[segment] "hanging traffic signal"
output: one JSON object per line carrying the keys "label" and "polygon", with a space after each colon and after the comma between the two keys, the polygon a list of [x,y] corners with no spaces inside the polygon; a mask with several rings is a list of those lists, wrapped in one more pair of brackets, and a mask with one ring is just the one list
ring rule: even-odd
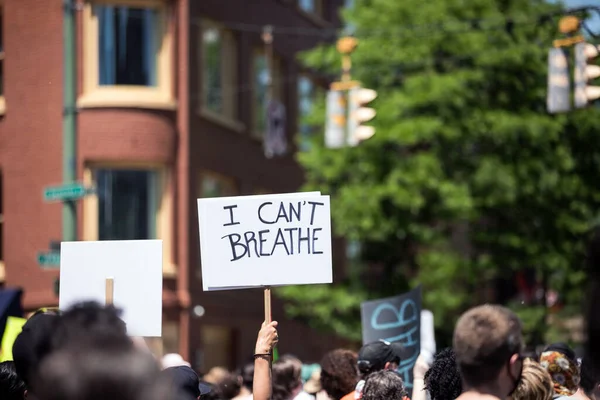
{"label": "hanging traffic signal", "polygon": [[341,148],[345,146],[346,107],[345,93],[337,90],[330,90],[327,95],[326,114],[325,146],[328,148]]}
{"label": "hanging traffic signal", "polygon": [[569,65],[566,52],[561,48],[554,48],[549,50],[548,61],[547,103],[547,111],[551,114],[570,111],[571,107],[570,101],[571,95]]}
{"label": "hanging traffic signal", "polygon": [[575,87],[574,100],[576,109],[585,107],[591,102],[600,98],[600,86],[591,86],[589,82],[600,76],[600,66],[589,63],[598,57],[600,53],[599,46],[584,42],[575,44],[575,58],[574,79]]}
{"label": "hanging traffic signal", "polygon": [[377,93],[374,90],[357,87],[349,90],[348,131],[347,143],[351,146],[356,146],[359,142],[371,138],[375,133],[375,128],[371,126],[366,126],[362,124],[375,118],[376,110],[362,106],[372,101],[377,97]]}

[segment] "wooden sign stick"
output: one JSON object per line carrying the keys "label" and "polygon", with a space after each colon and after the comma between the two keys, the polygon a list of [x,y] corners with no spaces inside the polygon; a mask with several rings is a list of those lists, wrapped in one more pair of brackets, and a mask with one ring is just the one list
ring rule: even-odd
{"label": "wooden sign stick", "polygon": [[106,279],[105,295],[105,305],[107,306],[111,306],[113,305],[114,295],[114,278],[111,277]]}
{"label": "wooden sign stick", "polygon": [[272,321],[271,302],[271,291],[270,287],[265,287],[264,292],[264,306],[265,320],[267,324],[271,322]]}

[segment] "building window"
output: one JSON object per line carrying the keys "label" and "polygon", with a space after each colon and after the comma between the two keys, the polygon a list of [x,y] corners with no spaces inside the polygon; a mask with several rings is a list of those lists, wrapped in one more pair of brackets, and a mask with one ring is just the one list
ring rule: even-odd
{"label": "building window", "polygon": [[237,43],[234,34],[218,24],[208,20],[202,20],[201,36],[202,50],[201,55],[202,75],[202,106],[204,110],[232,120],[237,119],[237,60]]}
{"label": "building window", "polygon": [[311,124],[310,117],[313,107],[315,98],[316,90],[314,82],[308,77],[304,75],[301,75],[298,80],[298,86],[297,90],[298,96],[298,112],[299,146],[301,151],[305,151],[309,150],[311,137],[315,129],[314,125]]}
{"label": "building window", "polygon": [[155,33],[158,27],[158,13],[156,9],[127,7],[123,6],[101,5],[93,5],[98,21],[99,42],[98,46],[99,54],[99,85],[108,85],[156,86],[157,77],[156,75],[158,63],[156,37]]}
{"label": "building window", "polygon": [[322,4],[322,0],[298,0],[298,4],[300,8],[301,9],[306,12],[320,16],[322,16],[323,11]]}
{"label": "building window", "polygon": [[83,201],[83,240],[134,240],[157,239],[163,240],[163,272],[167,277],[176,274],[172,241],[173,205],[173,187],[169,170],[165,168],[150,166],[145,168],[141,166],[114,165],[106,164],[84,169],[84,184],[95,188],[95,194],[85,197]]}
{"label": "building window", "polygon": [[152,239],[156,238],[156,213],[158,192],[157,187],[157,174],[153,171],[98,169],[96,173],[99,213],[98,211],[98,240],[131,240]]}
{"label": "building window", "polygon": [[83,93],[78,102],[80,107],[128,107],[173,108],[174,104],[172,89],[172,32],[167,26],[167,17],[168,9],[166,0],[92,0],[86,4],[83,14],[83,77]]}
{"label": "building window", "polygon": [[[263,139],[266,132],[266,127],[267,107],[269,99],[269,74],[266,56],[264,50],[259,50],[255,52],[252,65],[253,69],[253,100],[252,104],[253,110],[253,125],[252,135],[258,139]],[[283,91],[284,83],[282,79],[282,70],[280,58],[273,57],[271,76],[273,100],[283,101]]]}

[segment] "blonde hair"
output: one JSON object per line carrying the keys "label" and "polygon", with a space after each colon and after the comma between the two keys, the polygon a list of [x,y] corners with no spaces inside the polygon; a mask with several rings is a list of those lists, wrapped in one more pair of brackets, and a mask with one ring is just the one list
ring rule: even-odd
{"label": "blonde hair", "polygon": [[551,400],[554,394],[554,391],[552,379],[546,369],[536,362],[526,358],[524,361],[522,374],[520,382],[512,396],[512,400]]}

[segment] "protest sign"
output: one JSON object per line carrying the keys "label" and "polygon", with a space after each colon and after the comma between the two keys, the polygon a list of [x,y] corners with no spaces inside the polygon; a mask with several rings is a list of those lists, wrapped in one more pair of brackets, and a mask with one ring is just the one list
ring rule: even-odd
{"label": "protest sign", "polygon": [[282,285],[332,283],[331,234],[329,196],[321,196],[317,193],[298,193],[296,194],[245,196],[224,198],[198,199],[198,210],[203,286],[203,290],[220,290]]}
{"label": "protest sign", "polygon": [[413,368],[420,351],[421,295],[421,286],[400,296],[364,302],[361,305],[361,309],[363,344],[370,343],[379,340],[384,340],[388,342],[400,342],[404,347],[404,354],[397,371],[401,376],[409,393],[413,386]]}
{"label": "protest sign", "polygon": [[161,336],[162,316],[162,240],[134,240],[132,241],[97,241],[65,242],[61,243],[61,257],[59,307],[63,311],[79,301],[96,301],[102,304],[111,303],[123,311],[122,318],[126,324],[128,333],[132,336],[157,337]]}

